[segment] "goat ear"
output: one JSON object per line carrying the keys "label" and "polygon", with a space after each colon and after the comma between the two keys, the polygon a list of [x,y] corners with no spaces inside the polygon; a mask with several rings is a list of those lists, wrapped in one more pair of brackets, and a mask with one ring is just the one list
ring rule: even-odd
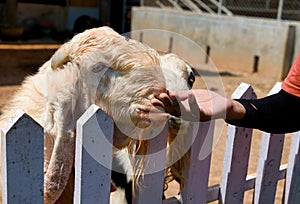
{"label": "goat ear", "polygon": [[60,67],[64,64],[70,61],[69,52],[70,54],[70,47],[69,43],[65,43],[55,52],[51,59],[51,66],[54,70]]}

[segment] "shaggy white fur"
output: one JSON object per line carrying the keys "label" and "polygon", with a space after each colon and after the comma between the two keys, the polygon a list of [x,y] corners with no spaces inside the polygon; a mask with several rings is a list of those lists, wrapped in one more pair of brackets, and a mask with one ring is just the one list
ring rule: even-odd
{"label": "shaggy white fur", "polygon": [[[186,130],[189,126],[189,122],[182,122],[179,124],[173,120],[169,120],[169,141],[170,143],[167,148],[167,159],[166,164],[169,168],[166,168],[166,181],[165,186],[167,189],[168,182],[172,181],[175,177],[179,182],[181,179],[182,173],[184,166],[188,159],[186,155],[187,148],[183,148],[184,138],[186,136],[187,130]],[[176,55],[172,53],[164,54],[166,53],[160,53],[161,66],[165,81],[167,90],[184,90],[191,89],[194,83],[195,79],[192,68],[184,61]],[[113,170],[116,169],[120,178],[112,178],[118,180],[118,185],[115,192],[112,192],[110,198],[110,204],[129,204],[132,198],[131,194],[132,194],[130,185],[132,184],[133,176],[133,168],[131,164],[130,156],[127,151],[122,150],[115,153],[114,158],[113,166]],[[177,137],[176,141],[173,140]],[[172,172],[172,175],[169,173]]]}
{"label": "shaggy white fur", "polygon": [[[169,70],[163,71],[160,66],[176,59],[175,55],[160,56],[155,50],[144,44],[134,40],[125,38],[108,27],[101,27],[88,30],[75,36],[68,42],[62,45],[50,59],[39,70],[37,74],[27,77],[19,90],[5,108],[0,119],[0,126],[15,114],[18,109],[22,109],[41,125],[44,129],[45,135],[45,157],[44,170],[45,174],[44,197],[44,203],[55,203],[63,193],[66,187],[72,171],[74,157],[76,121],[91,104],[96,104],[110,116],[112,117],[116,125],[114,136],[114,146],[121,149],[129,145],[140,145],[142,150],[146,151],[147,143],[141,143],[141,137],[145,137],[151,128],[156,128],[165,123],[169,115],[154,107],[149,100],[153,94],[165,91],[167,84],[179,80],[180,86],[184,89],[188,88],[186,82],[188,75],[186,71],[181,76],[184,80],[170,78],[170,82],[166,81]],[[144,166],[141,160],[138,168]],[[135,140],[126,136],[135,136]],[[172,64],[165,67],[171,68]]]}

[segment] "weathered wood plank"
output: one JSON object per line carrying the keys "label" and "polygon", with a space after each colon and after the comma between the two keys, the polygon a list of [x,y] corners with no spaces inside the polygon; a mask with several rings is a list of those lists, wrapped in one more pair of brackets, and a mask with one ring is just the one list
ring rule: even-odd
{"label": "weathered wood plank", "polygon": [[274,203],[276,190],[279,176],[279,168],[283,146],[284,140],[284,134],[277,134],[263,133],[260,154],[256,173],[257,175],[255,186],[254,197],[254,203]]}
{"label": "weathered wood plank", "polygon": [[43,128],[24,112],[20,111],[16,116],[9,121],[7,125],[1,130],[2,134],[2,188],[2,203],[15,203],[30,204],[34,203],[38,204],[42,204],[44,200],[43,192],[44,176],[43,168],[44,164],[44,137]]}
{"label": "weathered wood plank", "polygon": [[[207,192],[207,203],[209,203],[215,201],[219,199],[220,188],[220,184],[215,184],[217,185],[210,186],[208,187]],[[254,189],[255,185],[256,175],[256,173],[252,174],[247,175],[246,180],[245,187],[245,191],[249,190]],[[175,196],[164,200],[163,204],[174,204],[181,203],[181,197],[179,196]],[[282,180],[286,178],[287,172],[287,164],[284,164],[280,166],[280,168],[278,180]]]}
{"label": "weathered wood plank", "polygon": [[[219,200],[219,203],[243,203],[244,191],[255,188],[255,193],[253,203],[273,203],[278,180],[286,178],[284,203],[298,203],[300,199],[300,158],[299,154],[300,144],[300,132],[293,133],[288,167],[280,164],[284,138],[284,134],[275,134],[263,133],[263,139],[261,145],[260,156],[256,174],[247,175],[248,164],[252,133],[252,129],[228,126],[228,137],[226,143],[222,181],[220,185],[207,187],[211,156],[210,152],[204,159],[202,153],[207,150],[211,152],[214,128],[214,121],[205,123],[194,124],[189,133],[190,138],[193,144],[189,151],[191,158],[190,166],[185,169],[184,176],[185,180],[184,189],[181,189],[181,196],[176,196],[162,201],[164,169],[166,160],[167,126],[156,137],[153,131],[148,134],[152,137],[145,162],[145,175],[140,178],[141,188],[137,188],[134,204],[161,203],[165,204],[186,203],[204,203]],[[3,186],[2,191],[3,203],[43,203],[43,165],[44,159],[43,154],[44,136],[42,127],[23,112],[19,112],[1,131],[2,135],[2,178]],[[77,122],[75,170],[75,184],[74,203],[109,203],[111,170],[113,144],[112,146],[114,123],[98,106],[92,105]],[[233,94],[231,98],[256,98],[255,94],[250,85],[242,83]],[[280,88],[281,83],[277,83],[270,92],[269,95],[277,92]]]}
{"label": "weathered wood plank", "polygon": [[189,133],[189,138],[193,139],[191,147],[189,151],[190,157],[190,166],[186,167],[186,168],[183,174],[184,178],[184,187],[181,191],[182,199],[183,203],[188,204],[198,203],[199,204],[206,203],[207,190],[211,158],[212,144],[213,143],[214,127],[215,121],[209,121],[211,122],[194,123],[190,132]]}
{"label": "weathered wood plank", "polygon": [[114,124],[111,118],[110,118],[101,110],[96,105],[92,105],[79,119],[77,122],[76,149],[75,160],[75,184],[74,203],[109,203],[110,193],[111,170],[113,147],[113,134]]}
{"label": "weathered wood plank", "polygon": [[219,199],[220,191],[220,184],[216,184],[212,186],[210,186],[208,187],[207,192],[207,203],[211,202],[216,201]]}
{"label": "weathered wood plank", "polygon": [[[168,125],[165,126],[158,135],[156,131],[150,131],[148,137],[149,138],[153,138],[149,140],[149,144],[147,153],[145,159],[144,176],[141,176],[139,181],[141,185],[140,188],[136,188],[136,195],[133,199],[133,204],[149,204],[158,203],[156,204],[162,203],[163,188],[165,167],[166,157],[166,149],[168,133]],[[141,155],[135,155],[136,158]]]}
{"label": "weathered wood plank", "polygon": [[300,173],[299,175],[300,169],[300,131],[292,134],[292,139],[288,164],[287,174],[286,179],[285,191],[284,202],[286,204],[290,204],[299,203],[300,199]]}
{"label": "weathered wood plank", "polygon": [[[218,184],[211,186],[208,188],[207,195],[207,203],[215,201],[219,199],[220,185]],[[256,175],[256,173],[252,174],[247,175],[246,179],[245,188],[244,190],[246,191],[249,190],[254,189],[255,185]],[[281,180],[286,178],[287,167],[288,165],[286,164],[284,164],[280,166],[280,171],[279,175],[278,180]]]}
{"label": "weathered wood plank", "polygon": [[[252,129],[240,127],[236,127],[228,124],[228,133],[226,143],[226,147],[224,157],[224,163],[222,175],[222,180],[220,188],[220,194],[219,203],[228,203],[232,204],[237,203],[243,203],[244,194],[245,188],[245,181],[247,173],[250,150],[252,135]],[[241,98],[250,99],[257,98],[251,86],[245,83],[241,83],[239,87],[235,91],[232,95],[232,99],[237,99]]]}
{"label": "weathered wood plank", "polygon": [[[277,186],[279,175],[279,170],[281,159],[282,152],[284,141],[284,134],[277,134],[267,133],[263,132],[262,136],[262,140],[261,144],[259,157],[256,174],[257,174],[255,185],[254,198],[254,203],[274,203]],[[276,83],[275,85],[269,93],[271,95],[277,93],[281,88],[281,83]]]}

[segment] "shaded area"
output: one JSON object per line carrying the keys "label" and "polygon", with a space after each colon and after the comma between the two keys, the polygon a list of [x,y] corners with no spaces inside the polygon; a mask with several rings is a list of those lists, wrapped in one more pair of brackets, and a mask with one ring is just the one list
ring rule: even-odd
{"label": "shaded area", "polygon": [[219,71],[221,72],[212,71],[204,69],[193,68],[193,70],[195,74],[195,75],[200,76],[231,76],[236,77],[240,76],[240,75],[232,73],[233,72],[225,71]]}
{"label": "shaded area", "polygon": [[[45,4],[52,5],[66,6],[67,5],[67,1],[65,0],[19,0],[16,2],[29,3]],[[5,3],[9,0],[0,0],[0,3]]]}
{"label": "shaded area", "polygon": [[24,79],[27,75],[34,74],[38,71],[38,68],[52,56],[55,51],[51,49],[49,50],[0,50],[0,73],[1,71],[0,78],[0,85],[19,85]]}

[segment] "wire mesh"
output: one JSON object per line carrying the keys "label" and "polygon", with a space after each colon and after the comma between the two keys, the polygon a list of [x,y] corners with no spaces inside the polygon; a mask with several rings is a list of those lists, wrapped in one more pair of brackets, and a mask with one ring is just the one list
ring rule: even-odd
{"label": "wire mesh", "polygon": [[234,15],[245,16],[249,16],[265,18],[269,18],[281,20],[293,20],[300,21],[300,0],[154,0],[144,0],[143,2],[144,6],[156,6],[164,8],[167,7],[172,7],[175,9],[179,8],[185,10],[192,10],[187,6],[187,2],[195,5],[199,7],[203,12],[212,13],[212,11],[216,14],[220,14],[220,9],[222,14],[229,14],[224,12],[227,8]]}

